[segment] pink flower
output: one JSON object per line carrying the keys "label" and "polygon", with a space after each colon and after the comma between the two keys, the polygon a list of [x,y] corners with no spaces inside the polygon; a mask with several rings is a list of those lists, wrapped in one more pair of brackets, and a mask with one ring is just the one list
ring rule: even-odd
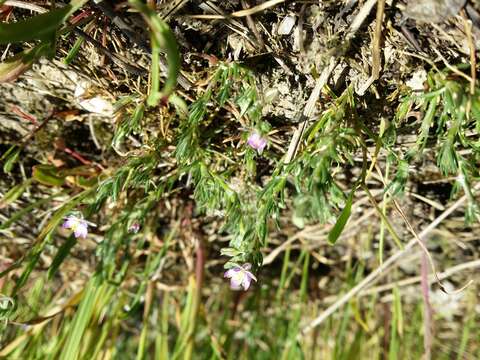
{"label": "pink flower", "polygon": [[247,141],[248,145],[254,149],[258,151],[259,154],[261,154],[266,146],[267,144],[267,140],[261,136],[258,132],[254,131],[256,132],[251,133]]}
{"label": "pink flower", "polygon": [[225,278],[230,278],[230,285],[231,289],[236,290],[240,290],[242,287],[245,292],[249,289],[252,280],[257,281],[256,277],[249,271],[247,271],[251,269],[251,264],[247,263],[242,266],[236,266],[226,271],[224,275]]}
{"label": "pink flower", "polygon": [[88,222],[82,218],[80,218],[74,215],[68,215],[70,216],[66,217],[65,221],[62,227],[68,229],[72,229],[76,238],[86,238],[86,237],[88,233]]}
{"label": "pink flower", "polygon": [[128,232],[136,234],[140,229],[140,223],[137,221],[136,221],[132,223],[128,229]]}

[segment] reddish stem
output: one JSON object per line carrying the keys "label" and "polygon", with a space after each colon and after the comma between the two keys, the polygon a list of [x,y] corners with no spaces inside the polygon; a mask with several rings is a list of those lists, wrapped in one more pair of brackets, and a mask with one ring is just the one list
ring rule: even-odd
{"label": "reddish stem", "polygon": [[18,115],[23,119],[27,120],[36,125],[38,124],[36,117],[25,112],[17,106],[16,105],[12,105],[10,108],[10,110],[14,113]]}

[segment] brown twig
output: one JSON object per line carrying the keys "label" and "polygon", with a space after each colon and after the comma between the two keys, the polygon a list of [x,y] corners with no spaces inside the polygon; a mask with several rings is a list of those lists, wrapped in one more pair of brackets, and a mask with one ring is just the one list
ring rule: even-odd
{"label": "brown twig", "polygon": [[[143,39],[139,37],[137,32],[127,23],[125,19],[116,12],[109,4],[104,1],[96,2],[96,6],[112,21],[112,23],[116,25],[120,31],[126,35],[132,43],[136,44],[139,48],[143,50],[147,56],[150,56],[150,49],[147,43]],[[188,90],[192,87],[192,83],[185,76],[180,73],[177,78],[178,84],[186,90]],[[168,68],[167,62],[163,56],[160,59],[160,66],[162,71],[166,72]]]}
{"label": "brown twig", "polygon": [[[129,61],[122,56],[118,54],[112,53],[109,49],[105,47],[99,42],[83,31],[77,28],[73,28],[73,32],[80,36],[93,45],[103,54],[107,56],[115,63],[129,72],[135,75],[145,75],[149,72],[145,69],[137,67],[129,63]],[[22,1],[17,1],[10,0],[4,3],[20,8],[26,9],[40,13],[45,13],[49,10],[37,5],[32,4]]]}
{"label": "brown twig", "polygon": [[381,50],[382,28],[385,6],[385,0],[378,0],[377,4],[376,23],[374,36],[372,42],[372,66],[371,75],[367,81],[359,88],[357,92],[359,95],[363,95],[373,82],[378,79],[380,75],[381,65]]}
{"label": "brown twig", "polygon": [[199,19],[226,19],[232,17],[245,17],[265,10],[269,8],[284,2],[287,0],[269,0],[265,2],[251,8],[242,10],[240,11],[234,12],[228,15],[219,15],[221,14],[213,15],[191,15],[188,17]]}
{"label": "brown twig", "polygon": [[21,144],[22,146],[26,144],[36,133],[44,127],[45,127],[49,120],[51,120],[55,114],[53,111],[52,111],[41,123],[37,126],[23,139],[22,138]]}
{"label": "brown twig", "polygon": [[[301,338],[318,326],[355,296],[362,290],[375,281],[392,265],[402,258],[418,243],[416,238],[412,238],[403,249],[390,256],[385,262],[372,272],[340,298],[306,326],[302,330],[298,337]],[[420,239],[424,238],[444,220],[461,206],[467,200],[467,196],[465,194],[453,204],[433,221],[418,235]],[[475,187],[480,189],[480,186]]]}
{"label": "brown twig", "polygon": [[[402,287],[414,285],[421,282],[421,276],[415,276],[409,278],[378,286],[370,288],[360,292],[357,296],[365,296],[384,292],[389,291],[396,287]],[[479,259],[468,262],[459,264],[455,266],[449,268],[438,274],[438,277],[442,280],[448,279],[450,277],[460,272],[470,269],[476,269],[480,267],[480,261]],[[428,284],[432,284],[437,281],[431,273],[428,277]],[[329,302],[328,298],[324,301]]]}
{"label": "brown twig", "polygon": [[[331,74],[338,64],[338,59],[331,58],[328,66],[324,68],[323,72],[317,81],[316,85],[311,94],[305,108],[300,115],[300,122],[299,126],[294,133],[290,142],[284,161],[285,165],[291,162],[295,156],[304,132],[308,124],[309,118],[313,114],[316,102],[323,87],[326,85]],[[367,0],[357,14],[347,30],[345,37],[346,41],[352,39],[370,13],[377,0]]]}
{"label": "brown twig", "polygon": [[438,276],[433,259],[430,254],[427,248],[422,240],[413,228],[410,222],[396,200],[393,198],[393,202],[398,212],[407,226],[408,229],[414,237],[418,244],[421,248],[432,269],[433,274],[436,279],[438,284],[443,291],[448,294],[458,293],[462,291],[472,283],[472,279],[468,282],[462,287],[454,292],[448,291],[445,285],[441,281]]}
{"label": "brown twig", "polygon": [[440,52],[437,48],[433,48],[434,52],[438,55],[448,69],[449,69],[456,74],[466,79],[467,81],[472,82],[472,78],[468,75],[458,69],[450,64]]}
{"label": "brown twig", "polygon": [[3,3],[3,5],[15,7],[20,8],[31,11],[41,13],[47,12],[48,10],[38,5],[30,3],[25,1],[12,0],[8,0]]}
{"label": "brown twig", "polygon": [[[255,36],[258,42],[259,48],[260,50],[264,49],[265,45],[262,38],[260,33],[259,32],[251,15],[247,15],[246,17],[247,23],[248,26]],[[241,0],[242,7],[247,10],[249,5],[247,1],[247,0]]]}
{"label": "brown twig", "polygon": [[15,113],[15,114],[20,116],[23,119],[30,121],[32,124],[37,125],[38,123],[37,119],[34,116],[27,113],[22,110],[22,109],[15,105],[12,105],[10,108],[11,112]]}
{"label": "brown twig", "polygon": [[304,132],[307,126],[309,120],[314,113],[316,103],[320,95],[321,90],[327,83],[330,76],[337,64],[338,60],[331,58],[329,65],[325,67],[320,77],[319,77],[303,111],[301,112],[299,121],[299,125],[293,135],[286,154],[284,162],[286,164],[290,163],[296,155],[298,148]]}
{"label": "brown twig", "polygon": [[98,41],[83,31],[79,29],[75,28],[73,32],[80,36],[90,43],[95,46],[98,51],[107,56],[115,63],[119,66],[123,68],[134,75],[142,76],[148,74],[148,72],[146,69],[135,66],[131,64],[127,59],[120,55],[112,52],[107,48],[105,47]]}
{"label": "brown twig", "polygon": [[[392,198],[392,200],[397,211],[400,215],[405,224],[406,224],[407,228],[416,240],[418,244],[422,250],[426,261],[430,264],[433,274],[438,284],[443,291],[448,294],[451,294],[443,284],[439,278],[436,270],[435,263],[426,246],[417,234],[404,212],[396,199]],[[379,179],[386,187],[387,185],[385,179],[377,163],[375,166],[377,170]],[[462,287],[453,293],[457,293],[462,291],[472,283],[470,281]],[[427,272],[428,275],[428,269]]]}
{"label": "brown twig", "polygon": [[466,18],[465,10],[462,10],[461,13],[462,20],[463,20],[470,51],[470,69],[471,73],[470,88],[470,94],[473,95],[475,94],[476,74],[476,52],[475,43],[473,39],[472,32],[472,21]]}

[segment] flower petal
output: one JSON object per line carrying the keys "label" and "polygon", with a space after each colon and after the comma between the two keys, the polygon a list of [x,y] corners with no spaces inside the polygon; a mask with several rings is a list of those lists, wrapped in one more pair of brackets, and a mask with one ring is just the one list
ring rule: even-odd
{"label": "flower petal", "polygon": [[243,278],[242,285],[243,289],[246,291],[248,290],[251,284],[251,278],[247,275]]}
{"label": "flower petal", "polygon": [[135,222],[133,223],[132,223],[128,229],[129,232],[132,233],[136,234],[140,229],[140,223],[136,222]]}
{"label": "flower petal", "polygon": [[74,230],[74,234],[76,238],[86,238],[88,233],[88,225],[84,222],[80,222],[76,227]]}
{"label": "flower petal", "polygon": [[262,153],[267,144],[267,142],[264,138],[260,139],[258,145],[257,144],[257,149],[260,154]]}
{"label": "flower petal", "polygon": [[249,279],[253,279],[256,283],[257,282],[257,278],[253,275],[254,274],[248,271],[245,271],[245,276],[249,278]]}
{"label": "flower petal", "polygon": [[247,141],[247,142],[251,147],[256,148],[258,142],[260,137],[258,133],[254,133],[250,135]]}
{"label": "flower petal", "polygon": [[75,226],[75,225],[78,221],[79,220],[72,216],[68,216],[62,226],[63,228],[70,229]]}
{"label": "flower petal", "polygon": [[232,268],[228,270],[224,273],[224,278],[232,278],[230,277],[234,276],[236,270],[237,271],[239,270]]}
{"label": "flower petal", "polygon": [[235,285],[231,284],[230,287],[232,290],[236,290],[237,291],[242,289],[242,286],[240,285],[236,286],[238,285]]}
{"label": "flower petal", "polygon": [[233,276],[230,281],[230,285],[231,289],[236,290],[237,290],[241,289],[243,282],[244,278],[241,276]]}
{"label": "flower petal", "polygon": [[248,137],[247,143],[249,146],[256,150],[261,154],[266,146],[267,144],[267,140],[261,136],[258,132],[253,132],[255,133],[250,134],[249,139]]}
{"label": "flower petal", "polygon": [[245,270],[250,270],[252,267],[251,263],[246,263],[241,267]]}

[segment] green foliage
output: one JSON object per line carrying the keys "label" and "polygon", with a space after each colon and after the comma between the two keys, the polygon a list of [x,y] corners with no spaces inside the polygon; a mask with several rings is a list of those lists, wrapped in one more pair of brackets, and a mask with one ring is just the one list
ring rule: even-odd
{"label": "green foliage", "polygon": [[24,182],[13,187],[0,199],[0,208],[1,208],[5,207],[14,202],[21,196],[30,184],[31,180],[29,179]]}
{"label": "green foliage", "polygon": [[84,39],[80,37],[75,41],[75,42],[71,49],[70,50],[67,55],[63,60],[66,65],[70,65],[73,61],[79,52],[82,45],[84,43]]}
{"label": "green foliage", "polygon": [[[473,95],[470,91],[470,82],[454,77],[448,69],[443,72],[430,72],[427,80],[430,91],[422,94],[412,94],[402,99],[397,112],[396,121],[391,124],[391,130],[387,130],[382,140],[389,152],[389,160],[391,164],[396,164],[397,170],[389,189],[394,195],[403,192],[410,173],[410,166],[423,158],[427,146],[436,150],[437,166],[445,176],[452,175],[457,177],[458,183],[470,197],[466,217],[467,221],[473,221],[478,213],[478,206],[472,195],[471,182],[479,177],[478,170],[472,165],[477,161],[480,154],[478,143],[478,132],[480,128],[479,106],[480,88],[476,86]],[[397,136],[395,128],[400,128],[410,109],[415,106],[419,107],[423,114],[416,142],[403,156],[398,154],[392,149],[393,139]],[[462,151],[468,155],[463,155]]]}
{"label": "green foliage", "polygon": [[138,131],[140,128],[140,124],[144,114],[145,107],[143,103],[139,103],[131,116],[127,115],[125,119],[124,119],[115,133],[112,142],[112,146],[116,148],[118,147],[123,139],[132,133]]}
{"label": "green foliage", "polygon": [[60,186],[64,184],[65,179],[65,175],[61,174],[55,166],[47,165],[38,165],[33,168],[32,178],[41,183],[45,185],[54,186]]}
{"label": "green foliage", "polygon": [[[150,106],[156,106],[161,98],[167,98],[174,91],[177,81],[177,77],[180,70],[181,61],[175,37],[169,27],[157,14],[157,13],[141,2],[137,0],[129,0],[130,4],[140,12],[151,29],[152,51],[152,58],[151,87],[147,103]],[[158,91],[159,77],[159,55],[161,49],[166,52],[168,64],[168,74],[167,79],[162,90]]]}
{"label": "green foliage", "polygon": [[[38,40],[50,42],[55,38],[58,29],[68,18],[73,13],[87,2],[87,0],[72,0],[69,5],[55,9],[43,14],[37,15],[27,19],[12,23],[0,23],[0,44],[24,42],[34,40]],[[35,28],[35,32],[31,30]]]}
{"label": "green foliage", "polygon": [[[141,13],[151,30],[152,60],[148,97],[130,96],[121,100],[117,107],[121,114],[110,145],[117,151],[133,135],[139,134],[144,142],[82,186],[68,181],[69,177],[81,174],[79,169],[58,168],[47,164],[34,165],[31,178],[12,187],[0,200],[0,208],[9,208],[31,185],[50,191],[49,196],[32,201],[21,210],[9,213],[0,230],[6,231],[31,212],[50,206],[31,246],[5,274],[20,268],[14,282],[0,298],[0,317],[26,326],[10,331],[7,338],[13,345],[0,351],[0,357],[25,358],[95,359],[105,357],[119,358],[134,353],[141,360],[153,353],[160,359],[197,358],[257,359],[300,359],[314,353],[317,340],[334,359],[354,359],[357,354],[368,354],[374,344],[392,359],[418,355],[418,339],[409,335],[418,332],[420,321],[404,322],[404,308],[398,290],[393,291],[393,304],[390,324],[372,324],[363,317],[372,316],[373,306],[364,314],[354,302],[323,328],[313,341],[299,339],[303,314],[308,310],[309,283],[316,280],[308,247],[286,251],[278,283],[265,280],[251,297],[236,298],[223,287],[216,287],[209,301],[201,302],[201,280],[195,277],[192,269],[174,276],[181,285],[174,292],[162,281],[170,262],[189,263],[187,242],[174,242],[175,238],[192,230],[189,226],[200,214],[223,224],[216,230],[230,242],[219,245],[225,268],[251,261],[257,274],[263,263],[261,249],[269,245],[271,230],[282,226],[288,209],[293,210],[293,223],[301,228],[314,223],[333,223],[327,240],[333,245],[337,242],[351,215],[355,195],[365,184],[368,146],[374,144],[377,152],[386,151],[388,166],[396,171],[387,188],[394,195],[404,192],[413,167],[433,147],[436,151],[436,162],[443,175],[456,177],[452,195],[462,191],[468,196],[467,220],[472,221],[479,215],[472,184],[478,177],[480,114],[480,90],[470,93],[469,84],[447,72],[428,74],[429,93],[402,95],[393,122],[378,126],[359,114],[363,106],[350,85],[337,96],[331,89],[322,104],[322,111],[307,127],[295,159],[285,164],[284,152],[270,145],[261,155],[244,143],[254,130],[269,139],[273,126],[262,117],[263,103],[252,71],[234,62],[218,62],[206,71],[207,81],[188,108],[180,95],[174,93],[181,62],[178,47],[172,31],[159,16],[142,2],[130,0],[130,4]],[[65,217],[76,210],[88,219],[99,222],[98,232],[87,244],[93,247],[92,258],[80,260],[96,265],[84,287],[70,294],[63,308],[56,307],[54,314],[45,314],[43,310],[53,308],[54,294],[38,299],[39,285],[30,288],[31,275],[42,264],[47,276],[42,281],[55,282],[78,245],[85,246],[73,236],[60,236],[58,230]],[[54,53],[57,32],[72,13],[86,1],[72,1],[72,5],[15,23],[0,25],[0,44],[40,40],[34,48],[21,53],[0,66],[0,79],[12,79],[39,58]],[[152,121],[152,107],[168,99],[171,127],[163,134],[147,134],[146,128]],[[416,143],[403,154],[394,146],[412,109],[418,109],[424,116],[412,127]],[[11,147],[2,157],[4,172],[9,174],[21,156],[21,145]],[[364,276],[362,262],[357,268],[348,263],[345,285],[346,291]],[[378,326],[392,335],[388,347],[369,335],[369,326]],[[160,91],[160,51],[166,52],[168,63],[167,79]],[[176,214],[179,200],[196,204],[191,214]],[[163,206],[176,215],[175,224],[162,224]],[[29,299],[36,299],[39,308],[22,314],[18,308],[29,309]],[[66,59],[67,63],[74,57],[82,42],[78,39]],[[161,280],[165,290],[154,296],[154,290]],[[131,232],[132,224],[140,224],[140,233]],[[182,254],[184,258],[168,257],[170,253]],[[289,137],[291,133],[279,131],[280,136]],[[26,31],[36,25],[39,32]],[[256,312],[256,318],[248,317],[249,312]],[[41,262],[48,253],[50,262]],[[342,177],[349,170],[353,176]],[[208,313],[220,314],[212,319]],[[467,330],[462,339],[470,337]]]}
{"label": "green foliage", "polygon": [[342,95],[335,99],[331,105],[321,114],[318,120],[311,125],[306,134],[306,140],[305,147],[294,163],[286,168],[289,173],[293,175],[294,183],[297,194],[295,198],[295,216],[306,221],[315,221],[326,222],[332,220],[332,211],[344,205],[346,198],[335,181],[334,175],[341,166],[353,165],[352,155],[361,147],[361,133],[351,126],[356,122],[355,103],[353,96],[352,88],[347,88]]}
{"label": "green foliage", "polygon": [[58,30],[74,12],[83,6],[88,0],[72,0],[69,5],[49,11],[45,13],[33,16],[29,18],[15,22],[9,23],[0,23],[0,44],[7,44],[20,43],[29,41],[40,40],[40,43],[32,48],[20,52],[11,58],[0,64],[0,82],[6,82],[14,80],[25,71],[29,69],[35,61],[38,61],[42,56],[53,57],[55,53]]}
{"label": "green foliage", "polygon": [[0,161],[3,161],[3,171],[6,173],[10,173],[16,161],[17,161],[20,154],[20,150],[21,150],[18,146],[14,145],[13,145],[0,157]]}
{"label": "green foliage", "polygon": [[351,208],[355,191],[355,187],[351,192],[347,199],[345,206],[339,216],[334,226],[330,232],[328,236],[328,240],[331,245],[335,244],[342,232],[350,216],[351,212]]}
{"label": "green foliage", "polygon": [[83,298],[79,305],[79,307],[72,321],[71,330],[66,336],[66,342],[60,354],[60,360],[66,360],[78,358],[79,349],[81,342],[88,324],[89,323],[94,312],[94,308],[99,298],[103,295],[104,286],[99,286],[97,277],[92,278],[84,289],[84,293]]}
{"label": "green foliage", "polygon": [[35,61],[44,55],[51,53],[51,48],[50,44],[46,43],[41,43],[34,48],[25,50],[19,53],[0,64],[0,82],[8,82],[14,80],[25,71],[30,68],[34,61]]}

